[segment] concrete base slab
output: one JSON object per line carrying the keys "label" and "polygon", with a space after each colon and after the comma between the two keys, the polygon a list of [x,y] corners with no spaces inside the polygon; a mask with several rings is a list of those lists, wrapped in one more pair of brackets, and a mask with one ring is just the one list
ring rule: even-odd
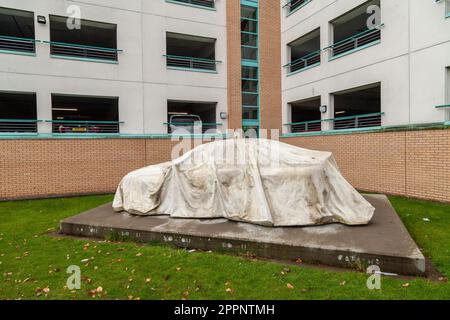
{"label": "concrete base slab", "polygon": [[134,216],[127,213],[115,213],[110,203],[61,221],[61,230],[63,234],[77,236],[103,238],[110,233],[115,233],[141,242],[157,241],[168,243],[184,248],[239,253],[249,253],[266,258],[282,260],[301,260],[306,263],[315,263],[364,270],[370,265],[378,265],[382,272],[410,275],[423,275],[425,271],[425,258],[411,237],[385,195],[365,195],[365,197],[376,209],[373,220],[366,226],[348,226],[337,224],[309,227],[289,227],[271,228],[229,221],[224,219],[175,219],[164,216]]}

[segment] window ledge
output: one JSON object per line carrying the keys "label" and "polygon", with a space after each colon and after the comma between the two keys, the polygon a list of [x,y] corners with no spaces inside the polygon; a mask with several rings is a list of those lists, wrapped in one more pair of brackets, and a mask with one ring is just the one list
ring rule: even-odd
{"label": "window ledge", "polygon": [[217,74],[219,73],[215,70],[200,69],[190,68],[177,67],[167,66],[167,69],[170,70],[186,71],[195,72],[208,73],[213,74]]}
{"label": "window ledge", "polygon": [[115,64],[119,64],[118,61],[102,59],[84,58],[72,56],[58,55],[50,55],[50,57],[56,59],[71,60],[78,61],[91,62],[98,63]]}
{"label": "window ledge", "polygon": [[162,139],[185,138],[199,139],[220,138],[228,138],[227,133],[207,134],[185,134],[175,135],[164,133],[166,134],[123,134],[119,133],[103,134],[69,134],[47,133],[0,133],[0,140],[9,140],[32,139],[52,139],[56,140],[63,139]]}
{"label": "window ledge", "polygon": [[332,57],[330,58],[329,59],[330,62],[340,58],[354,53],[365,49],[379,44],[381,43],[381,40],[376,40],[378,41],[373,42],[357,48]]}
{"label": "window ledge", "polygon": [[380,131],[384,128],[382,127],[369,127],[365,128],[345,129],[335,130],[317,131],[313,132],[295,133],[290,133],[284,134],[281,136],[282,138],[291,137],[314,136],[329,135],[349,134],[353,133],[366,132],[376,132]]}
{"label": "window ledge", "polygon": [[7,54],[12,54],[16,55],[29,56],[36,57],[36,52],[26,52],[14,50],[2,50],[4,49],[0,50],[0,53]]}
{"label": "window ledge", "polygon": [[180,2],[173,0],[165,0],[165,2],[172,4],[182,5],[184,6],[201,9],[212,11],[216,11],[218,10],[214,7],[209,7],[198,5],[188,3]]}

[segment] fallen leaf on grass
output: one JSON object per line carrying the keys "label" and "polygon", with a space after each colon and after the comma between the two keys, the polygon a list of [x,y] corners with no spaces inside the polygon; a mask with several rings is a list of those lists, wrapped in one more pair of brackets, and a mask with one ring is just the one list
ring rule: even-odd
{"label": "fallen leaf on grass", "polygon": [[93,298],[98,297],[96,296],[101,297],[104,291],[103,287],[100,286],[95,289],[89,291],[88,294]]}
{"label": "fallen leaf on grass", "polygon": [[90,284],[92,281],[92,279],[88,277],[84,276],[82,277],[82,281],[87,282],[85,283]]}
{"label": "fallen leaf on grass", "polygon": [[139,252],[139,253],[136,254],[136,257],[139,257],[143,255],[143,254]]}
{"label": "fallen leaf on grass", "polygon": [[288,283],[287,283],[286,287],[289,289],[294,289],[294,286],[292,284]]}
{"label": "fallen leaf on grass", "polygon": [[146,278],[145,280],[145,284],[146,282],[147,284],[151,282],[152,279],[150,278]]}
{"label": "fallen leaf on grass", "polygon": [[229,293],[233,293],[234,291],[234,289],[230,288],[226,288],[226,290],[225,291]]}

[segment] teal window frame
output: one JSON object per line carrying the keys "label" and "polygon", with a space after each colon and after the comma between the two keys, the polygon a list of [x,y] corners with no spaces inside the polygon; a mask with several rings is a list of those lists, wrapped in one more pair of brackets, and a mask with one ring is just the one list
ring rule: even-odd
{"label": "teal window frame", "polygon": [[[256,19],[241,16],[241,21],[243,20],[252,21],[256,23],[256,28],[255,32],[247,31],[241,29],[241,50],[247,48],[256,50],[256,55],[255,59],[241,59],[241,68],[248,67],[256,68],[257,74],[255,78],[249,78],[241,77],[241,82],[243,85],[244,81],[250,81],[257,82],[256,88],[256,92],[248,91],[241,91],[241,96],[244,97],[244,95],[252,95],[256,96],[256,105],[246,105],[242,102],[241,109],[241,113],[243,116],[244,109],[249,108],[256,109],[257,113],[257,119],[246,119],[242,117],[242,127],[252,127],[258,128],[258,133],[260,128],[260,78],[259,61],[260,57],[259,46],[259,39],[260,41],[259,32],[260,27],[259,24],[259,4],[258,0],[251,1],[247,0],[241,0],[241,7],[250,7],[256,9]],[[243,44],[243,35],[247,35],[249,34],[256,37],[256,45],[247,45]]]}
{"label": "teal window frame", "polygon": [[213,11],[217,11],[216,6],[216,1],[214,0],[212,2],[213,6],[206,6],[199,4],[193,3],[191,3],[196,1],[194,0],[188,0],[191,2],[187,2],[187,0],[183,1],[184,0],[165,0],[165,2],[172,4],[181,5],[194,8],[208,10]]}

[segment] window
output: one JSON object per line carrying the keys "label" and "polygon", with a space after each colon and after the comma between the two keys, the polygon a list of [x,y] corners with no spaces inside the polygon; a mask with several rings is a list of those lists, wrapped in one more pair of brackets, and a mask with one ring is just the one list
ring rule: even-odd
{"label": "window", "polygon": [[290,108],[291,116],[291,124],[289,124],[291,128],[291,133],[312,132],[317,131],[321,131],[321,112],[320,114],[321,98],[319,97],[314,97],[314,98],[293,102],[289,104]]}
{"label": "window", "polygon": [[216,122],[216,102],[204,102],[182,101],[175,101],[169,100],[167,104],[167,118],[168,134],[172,133],[178,130],[184,130],[184,132],[199,134],[207,132],[210,133],[217,133],[217,128],[220,124]]}
{"label": "window", "polygon": [[177,3],[184,4],[201,7],[210,8],[214,8],[215,6],[215,1],[213,0],[167,0],[168,2],[172,2]]}
{"label": "window", "polygon": [[18,133],[37,132],[37,121],[36,98],[36,93],[0,92],[0,133]]}
{"label": "window", "polygon": [[0,8],[0,51],[34,54],[35,52],[35,41],[34,16],[33,12],[4,8]]}
{"label": "window", "polygon": [[258,65],[259,53],[259,26],[258,7],[256,2],[255,4],[241,5],[241,67],[242,77],[241,81],[242,99],[242,118],[243,128],[245,132],[250,132],[250,136],[257,136],[259,129],[259,69]]}
{"label": "window", "polygon": [[117,49],[117,25],[86,20],[81,20],[81,28],[71,30],[67,28],[67,17],[54,16],[50,16],[50,46],[51,55],[55,57],[69,57],[87,60],[112,61],[118,61],[118,52],[121,51]]}
{"label": "window", "polygon": [[315,66],[319,65],[321,61],[320,38],[320,29],[317,29],[301,37],[294,41],[288,44],[288,46],[290,53],[290,62],[285,66],[289,68],[288,69],[288,73],[291,73]]}
{"label": "window", "polygon": [[368,29],[367,22],[371,14],[366,13],[369,6],[375,5],[380,7],[380,0],[371,0],[338,18],[331,22],[334,42],[330,47],[332,57],[337,57],[355,50],[364,48],[377,43],[381,40],[381,32],[379,26],[372,29]]}
{"label": "window", "polygon": [[243,60],[257,60],[258,58],[258,9],[254,7],[241,6],[241,52]]}
{"label": "window", "polygon": [[356,88],[333,94],[334,98],[334,130],[345,129],[363,128],[370,127],[376,127],[381,126],[381,85],[379,83],[357,88]]}
{"label": "window", "polygon": [[182,34],[168,32],[166,35],[166,58],[167,66],[172,68],[187,69],[210,71],[216,71],[216,65],[219,61],[215,61],[215,47],[216,39],[204,37]]}
{"label": "window", "polygon": [[52,133],[119,133],[119,127],[118,98],[112,97],[94,97],[66,95],[52,94]]}

